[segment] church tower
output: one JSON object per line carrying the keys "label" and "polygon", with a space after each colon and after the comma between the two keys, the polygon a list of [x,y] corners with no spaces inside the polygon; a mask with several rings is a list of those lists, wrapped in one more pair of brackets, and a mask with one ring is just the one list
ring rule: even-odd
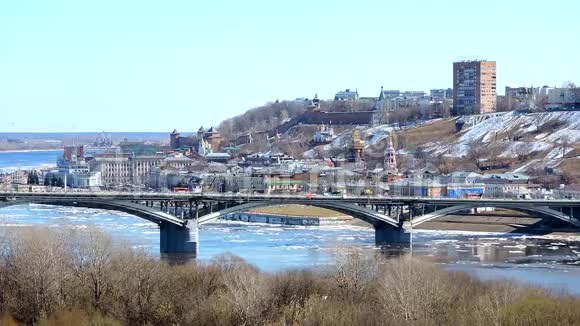
{"label": "church tower", "polygon": [[388,113],[386,109],[386,103],[383,88],[383,86],[381,86],[381,90],[378,98],[374,104],[373,108],[372,121],[372,127],[376,126],[380,124],[388,124],[389,122]]}
{"label": "church tower", "polygon": [[386,148],[385,149],[384,171],[396,173],[397,171],[396,155],[396,151],[395,151],[392,139],[392,135],[389,135]]}
{"label": "church tower", "polygon": [[205,137],[206,131],[204,127],[202,126],[198,129],[197,134],[198,139],[203,139]]}
{"label": "church tower", "polygon": [[360,130],[359,129],[355,129],[352,133],[351,140],[349,157],[349,161],[352,162],[359,162],[363,160],[364,160],[364,149],[365,143],[361,136]]}
{"label": "church tower", "polygon": [[180,146],[179,142],[180,134],[175,128],[172,133],[170,135],[170,145],[171,149],[176,149],[180,147]]}
{"label": "church tower", "polygon": [[314,111],[320,110],[320,100],[318,97],[317,93],[316,92],[314,99],[312,99],[307,109],[309,112]]}
{"label": "church tower", "polygon": [[385,108],[385,99],[384,95],[383,86],[381,86],[381,89],[380,94],[378,98],[377,105],[377,109],[380,110],[384,110]]}

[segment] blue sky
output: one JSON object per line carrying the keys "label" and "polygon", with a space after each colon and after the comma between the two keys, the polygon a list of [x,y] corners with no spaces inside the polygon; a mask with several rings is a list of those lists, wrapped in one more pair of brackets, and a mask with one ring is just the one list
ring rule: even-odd
{"label": "blue sky", "polygon": [[340,89],[357,88],[362,96],[377,96],[381,85],[388,89],[419,90],[452,87],[452,62],[466,55],[498,61],[498,86],[501,94],[505,85],[561,85],[563,81],[580,82],[579,4],[573,0],[537,3],[532,1],[488,1],[483,2],[463,1],[251,1],[108,1],[22,1],[0,1],[0,132],[33,131],[169,131],[175,128],[185,131],[195,130],[202,124],[208,126],[269,101],[313,96],[316,91],[323,98],[330,98]]}

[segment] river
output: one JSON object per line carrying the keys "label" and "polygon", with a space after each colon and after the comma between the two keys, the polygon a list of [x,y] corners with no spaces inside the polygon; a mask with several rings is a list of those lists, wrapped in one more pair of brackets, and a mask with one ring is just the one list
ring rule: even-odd
{"label": "river", "polygon": [[[561,238],[492,233],[436,231],[425,231],[415,230],[413,236],[413,255],[426,256],[452,270],[460,270],[483,279],[497,279],[506,278],[529,283],[557,290],[563,289],[573,294],[580,295],[580,235]],[[372,253],[379,250],[374,245],[374,231],[368,228],[348,225],[301,227],[239,223],[222,221],[201,227],[199,260],[209,260],[223,253],[230,253],[240,256],[265,271],[300,268],[323,268],[333,263],[337,255],[352,250]],[[82,208],[49,206],[33,204],[0,209],[0,232],[9,232],[15,228],[30,226],[79,228],[97,227],[109,233],[116,239],[137,248],[142,248],[158,256],[159,251],[159,233],[156,225],[125,213]],[[0,169],[51,164],[60,151],[44,151],[40,152],[20,152],[0,153]],[[391,255],[399,255],[401,251],[395,249],[386,251]]]}

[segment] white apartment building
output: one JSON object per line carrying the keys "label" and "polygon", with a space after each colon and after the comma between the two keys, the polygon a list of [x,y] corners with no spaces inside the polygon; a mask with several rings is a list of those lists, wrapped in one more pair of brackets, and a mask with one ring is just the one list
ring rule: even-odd
{"label": "white apartment building", "polygon": [[89,162],[91,171],[100,172],[102,185],[106,187],[117,187],[133,185],[143,185],[147,180],[149,173],[152,169],[161,165],[164,161],[164,157],[154,156],[134,156],[130,154],[120,154],[114,153],[112,154],[101,154],[97,155]]}

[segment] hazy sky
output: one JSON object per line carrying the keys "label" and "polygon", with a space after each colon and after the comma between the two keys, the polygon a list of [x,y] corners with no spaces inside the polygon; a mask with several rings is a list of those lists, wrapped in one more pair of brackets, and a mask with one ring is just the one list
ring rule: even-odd
{"label": "hazy sky", "polygon": [[532,1],[410,1],[318,1],[312,0],[274,1],[163,1],[129,0],[71,1],[0,1],[0,132],[31,131],[146,131],[195,130],[202,124],[207,126],[269,101],[313,96],[316,91],[323,98],[331,98],[337,90],[357,87],[361,96],[378,96],[381,84],[387,89],[422,90],[452,87],[452,62],[463,56],[476,56],[498,62],[498,87],[501,94],[505,85],[561,85],[564,80],[580,82],[580,4],[574,0]]}

